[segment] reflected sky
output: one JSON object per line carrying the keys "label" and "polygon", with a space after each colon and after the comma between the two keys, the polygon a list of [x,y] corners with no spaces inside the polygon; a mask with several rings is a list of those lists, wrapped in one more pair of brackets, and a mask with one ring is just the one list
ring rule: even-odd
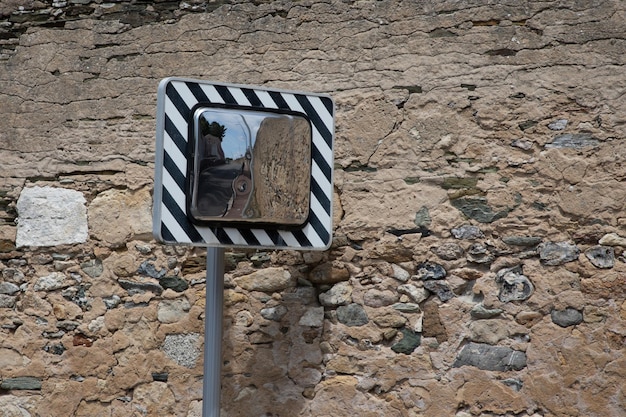
{"label": "reflected sky", "polygon": [[253,149],[258,130],[262,121],[269,116],[267,113],[249,111],[233,112],[233,110],[221,109],[210,109],[202,112],[202,117],[209,123],[216,122],[226,127],[226,131],[222,144],[222,148],[226,158],[236,159],[241,158],[245,155],[248,146]]}

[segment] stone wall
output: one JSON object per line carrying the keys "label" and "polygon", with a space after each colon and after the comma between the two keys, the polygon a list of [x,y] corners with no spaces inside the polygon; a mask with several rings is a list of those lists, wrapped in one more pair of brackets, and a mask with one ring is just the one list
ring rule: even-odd
{"label": "stone wall", "polygon": [[156,89],[159,79],[172,75],[328,93],[336,100],[334,243],[328,252],[227,252],[222,416],[403,416],[580,416],[620,416],[626,408],[624,343],[626,335],[626,167],[626,76],[626,7],[622,1],[327,1],[193,1],[9,0],[0,4],[0,415],[7,416],[201,416],[205,250],[161,245],[150,239]]}

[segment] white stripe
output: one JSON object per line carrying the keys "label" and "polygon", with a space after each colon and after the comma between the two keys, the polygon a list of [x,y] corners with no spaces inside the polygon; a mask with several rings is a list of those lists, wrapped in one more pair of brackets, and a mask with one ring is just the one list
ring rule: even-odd
{"label": "white stripe", "polygon": [[224,101],[219,94],[213,85],[201,84],[199,84],[201,88],[210,101],[210,102],[215,103],[219,103],[223,104],[225,102]]}
{"label": "white stripe", "polygon": [[241,89],[232,87],[229,87],[228,89],[235,100],[237,104],[242,105],[250,106],[251,104]]}
{"label": "white stripe", "polygon": [[286,246],[288,246],[292,248],[297,248],[301,247],[300,243],[295,238],[291,232],[288,232],[279,230],[278,232],[281,237],[282,237],[286,244]]}
{"label": "white stripe", "polygon": [[[319,202],[315,196],[311,192],[311,210],[317,217],[326,230],[330,233],[331,221],[330,215],[326,213],[326,212]],[[332,212],[332,206],[331,208],[331,214]]]}
{"label": "white stripe", "polygon": [[209,228],[203,227],[196,227],[197,232],[199,233],[207,244],[218,244],[220,243],[217,238]]}
{"label": "white stripe", "polygon": [[187,105],[190,110],[198,103],[198,101],[188,87],[184,82],[173,82],[172,84],[175,88],[183,100]]}
{"label": "white stripe", "polygon": [[167,132],[165,132],[164,137],[164,143],[163,145],[164,149],[173,161],[178,168],[182,174],[186,176],[187,164],[187,158],[180,150],[176,145]]}
{"label": "white stripe", "polygon": [[266,231],[262,229],[251,229],[251,231],[257,239],[259,241],[260,245],[267,246],[275,246],[274,242],[272,241]]}
{"label": "white stripe", "polygon": [[333,132],[333,125],[334,127],[333,117],[324,105],[320,97],[312,96],[306,96],[312,106],[315,110],[325,126],[326,126],[332,135]]}
{"label": "white stripe", "polygon": [[312,161],[312,167],[311,172],[312,176],[316,181],[321,189],[329,198],[332,202],[333,187],[327,179],[315,161]]}
{"label": "white stripe", "polygon": [[313,142],[324,159],[332,169],[333,159],[332,150],[328,146],[324,139],[315,127],[313,125],[313,132],[312,136],[313,138]]}
{"label": "white stripe", "polygon": [[229,236],[234,245],[249,245],[242,236],[237,229],[229,227],[225,227],[227,228],[223,228],[224,232]]}
{"label": "white stripe", "polygon": [[164,224],[174,237],[176,243],[192,243],[190,238],[182,228],[177,221],[164,204],[162,204],[162,224]]}
{"label": "white stripe", "polygon": [[163,186],[165,187],[181,210],[186,214],[186,200],[184,191],[178,186],[167,170],[164,170],[163,177]]}
{"label": "white stripe", "polygon": [[260,90],[258,91],[255,90],[255,92],[262,103],[264,107],[269,108],[274,108],[274,109],[278,108],[278,107],[268,92]]}
{"label": "white stripe", "polygon": [[179,112],[173,103],[168,99],[165,102],[165,113],[169,118],[185,140],[187,140],[187,122]]}
{"label": "white stripe", "polygon": [[301,112],[306,114],[306,113],[296,98],[293,94],[282,93],[281,95],[290,108],[292,110]]}
{"label": "white stripe", "polygon": [[322,241],[322,240],[317,233],[310,223],[307,223],[305,227],[304,227],[302,231],[307,237],[309,241],[312,245],[314,247],[324,247],[326,243]]}

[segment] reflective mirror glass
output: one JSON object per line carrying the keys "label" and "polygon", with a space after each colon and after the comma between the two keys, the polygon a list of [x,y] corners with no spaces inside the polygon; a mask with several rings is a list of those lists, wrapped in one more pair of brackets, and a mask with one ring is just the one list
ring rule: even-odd
{"label": "reflective mirror glass", "polygon": [[250,110],[200,107],[194,113],[193,150],[191,160],[189,190],[190,197],[188,212],[192,220],[198,222],[252,222],[291,226],[301,225],[308,219],[310,202],[311,152],[311,126],[309,120],[300,114],[285,114]]}

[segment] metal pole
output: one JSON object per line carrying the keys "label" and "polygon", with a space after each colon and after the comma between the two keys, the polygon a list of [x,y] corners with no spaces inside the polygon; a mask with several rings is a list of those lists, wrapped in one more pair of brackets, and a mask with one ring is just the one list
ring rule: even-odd
{"label": "metal pole", "polygon": [[204,368],[202,417],[220,417],[220,411],[222,344],[223,293],[224,285],[224,248],[207,248],[206,279],[205,327],[204,344]]}

